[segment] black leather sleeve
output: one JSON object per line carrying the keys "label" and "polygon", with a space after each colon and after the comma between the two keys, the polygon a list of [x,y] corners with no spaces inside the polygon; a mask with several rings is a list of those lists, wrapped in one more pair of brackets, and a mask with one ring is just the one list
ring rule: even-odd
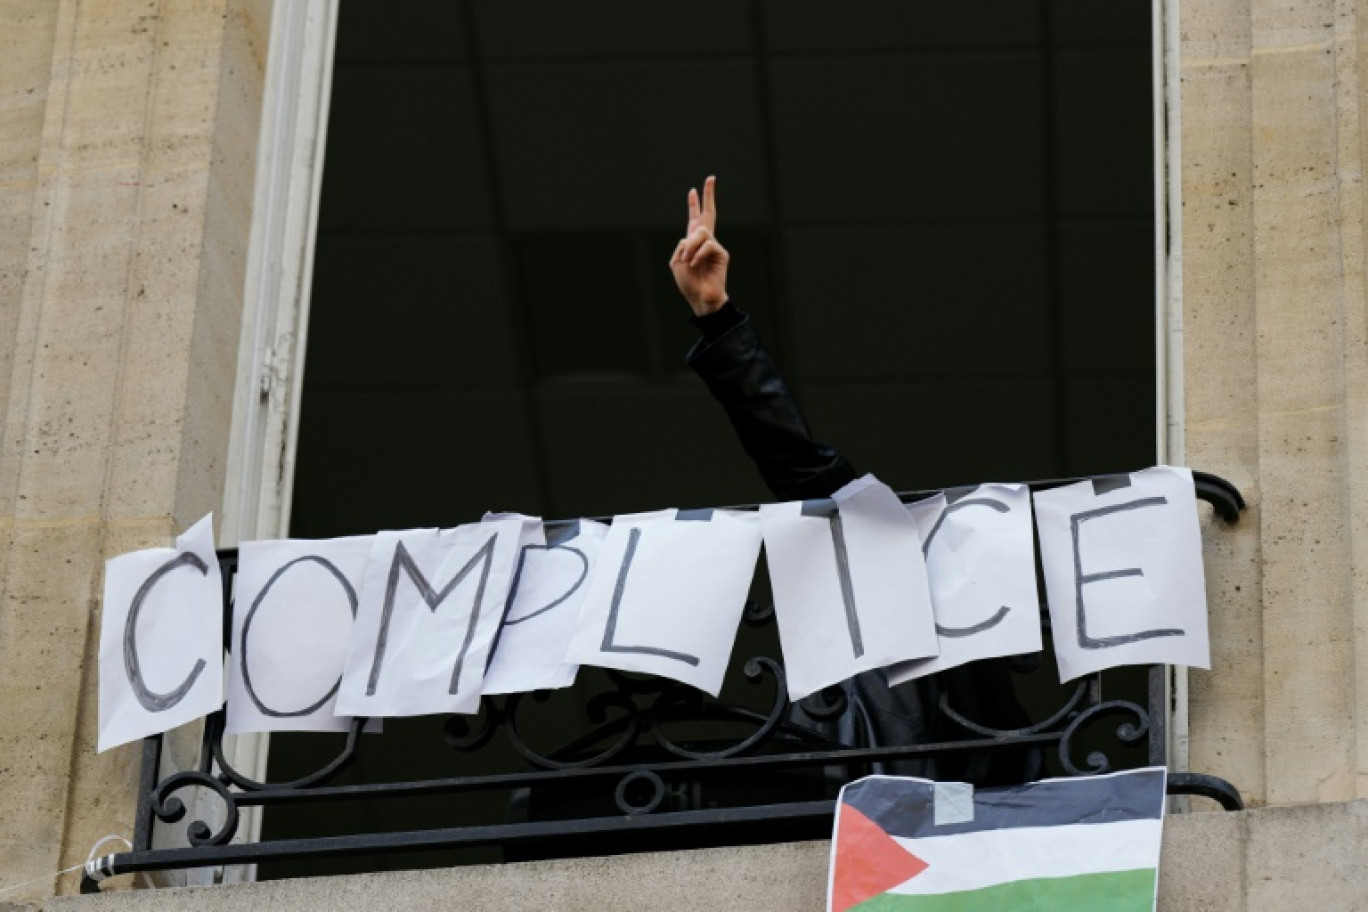
{"label": "black leather sleeve", "polygon": [[695,320],[705,335],[688,354],[687,361],[723,407],[742,444],[776,498],[784,501],[825,497],[857,477],[854,467],[832,447],[814,440],[796,399],[763,345],[748,316],[729,305],[716,316]]}
{"label": "black leather sleeve", "polygon": [[[824,498],[858,476],[851,464],[830,446],[814,440],[794,396],[745,314],[729,303],[720,310],[693,321],[703,336],[686,358],[724,408],[745,449],[778,500]],[[891,688],[882,669],[857,675],[841,684],[853,707],[833,722],[816,722],[795,708],[791,722],[849,746],[907,744],[976,737],[939,717],[934,709],[937,697],[928,678]],[[904,760],[874,765],[876,772],[969,780],[980,785],[998,785],[1029,781],[1041,775],[1041,751],[1026,749]],[[1006,660],[995,659],[959,668],[937,678],[953,679],[956,701],[973,710],[973,717],[995,728],[1010,729],[1026,726],[1027,718],[1015,697]]]}

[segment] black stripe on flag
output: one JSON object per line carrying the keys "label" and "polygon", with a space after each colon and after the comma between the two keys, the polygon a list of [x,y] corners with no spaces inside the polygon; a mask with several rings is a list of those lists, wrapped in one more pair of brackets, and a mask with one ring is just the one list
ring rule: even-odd
{"label": "black stripe on flag", "polygon": [[1159,819],[1163,814],[1166,770],[1160,766],[1112,775],[1059,779],[1000,789],[975,790],[973,820],[939,825],[935,823],[935,783],[928,780],[902,777],[873,776],[848,784],[841,793],[841,801],[860,811],[891,835],[908,838],[948,835],[996,829],[1106,823],[1142,819]]}

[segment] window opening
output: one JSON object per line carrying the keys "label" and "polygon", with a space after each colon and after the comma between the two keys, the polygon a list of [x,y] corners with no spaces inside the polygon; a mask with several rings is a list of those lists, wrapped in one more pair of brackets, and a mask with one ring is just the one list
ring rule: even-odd
{"label": "window opening", "polygon": [[[838,10],[814,0],[715,0],[683,6],[461,0],[444,4],[369,4],[341,3],[291,532],[305,538],[473,521],[486,509],[515,509],[552,518],[768,500],[721,412],[682,362],[694,335],[665,265],[683,224],[683,191],[714,171],[721,179],[723,241],[732,252],[732,299],[751,314],[798,391],[817,435],[899,490],[1132,470],[1153,462],[1155,397],[1151,7],[1142,1],[1000,0],[982,5],[870,3]],[[441,738],[444,719],[391,720],[354,775],[396,779],[450,774],[451,757],[406,749]],[[269,778],[286,779],[336,751],[327,735],[274,735]],[[451,864],[446,853],[263,868],[262,876]],[[407,819],[373,816],[364,823],[377,831],[508,809],[416,799]],[[268,836],[318,832],[331,823],[311,809],[266,815]],[[1108,675],[1109,692],[1144,693],[1144,672]],[[470,851],[461,860],[498,860],[501,851]],[[1025,688],[1023,702],[1049,702],[1051,693]],[[470,770],[507,761],[495,751]],[[337,825],[356,831],[357,809]]]}

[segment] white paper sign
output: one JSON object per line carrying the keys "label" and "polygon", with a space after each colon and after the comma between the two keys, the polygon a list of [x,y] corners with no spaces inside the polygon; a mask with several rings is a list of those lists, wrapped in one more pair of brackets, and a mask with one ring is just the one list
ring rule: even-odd
{"label": "white paper sign", "polygon": [[1116,665],[1166,663],[1209,668],[1208,633],[1200,535],[1191,471],[1162,466],[1131,474],[1083,482],[1034,494],[1034,501],[1055,646],[1062,682]]}
{"label": "white paper sign", "polygon": [[586,520],[546,527],[538,519],[525,524],[503,620],[482,688],[484,694],[503,694],[562,688],[573,684],[579,665],[564,660],[601,543],[609,530],[604,524]]}
{"label": "white paper sign", "polygon": [[834,494],[835,510],[824,501],[796,502],[762,506],[760,511],[790,698],[796,700],[864,671],[937,654],[938,645],[921,541],[914,523],[895,494],[871,476],[865,476]]}
{"label": "white paper sign", "polygon": [[1017,484],[983,484],[948,502],[944,493],[907,506],[923,540],[941,654],[933,658],[901,664],[889,669],[889,682],[894,685],[983,658],[1037,652],[1042,648],[1030,494],[1028,486]]}
{"label": "white paper sign", "polygon": [[352,718],[333,714],[359,598],[359,591],[374,535],[317,541],[297,540],[245,542],[240,545],[229,668],[226,734],[275,731],[347,731]]}
{"label": "white paper sign", "polygon": [[756,514],[710,511],[676,517],[674,512],[616,517],[601,547],[567,657],[578,663],[658,675],[687,683],[714,696],[719,693],[760,549],[761,535]]}
{"label": "white paper sign", "polygon": [[358,716],[407,716],[437,713],[477,713],[481,682],[508,592],[522,524],[518,519],[467,524],[450,530],[422,530],[378,533],[368,559],[337,704],[337,713]]}
{"label": "white paper sign", "polygon": [[217,710],[223,703],[223,591],[210,514],[199,521],[177,539],[175,547],[148,549],[113,558],[106,563],[100,649],[98,752],[181,725]]}

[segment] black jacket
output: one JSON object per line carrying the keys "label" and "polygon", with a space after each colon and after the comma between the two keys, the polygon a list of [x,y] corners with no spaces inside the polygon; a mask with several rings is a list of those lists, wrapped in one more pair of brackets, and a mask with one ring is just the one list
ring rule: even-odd
{"label": "black jacket", "polygon": [[749,317],[729,303],[713,314],[693,320],[704,336],[689,353],[686,361],[704,381],[727,414],[744,449],[757,466],[768,487],[780,501],[825,498],[858,476],[851,464],[832,447],[814,440],[796,399],[751,324]]}
{"label": "black jacket", "polygon": [[[833,448],[814,439],[796,399],[752,325],[748,316],[729,303],[715,313],[692,320],[703,335],[686,359],[725,410],[743,447],[778,500],[824,499],[858,476],[853,466]],[[863,673],[841,684],[852,708],[833,725],[814,720],[798,709],[792,721],[852,746],[879,746],[947,740],[971,736],[934,709],[944,687],[949,689],[956,710],[997,730],[1024,727],[1028,721],[1015,696],[1009,664],[1001,659],[982,661],[890,689],[883,670]],[[1039,775],[1040,759],[1037,751],[982,753],[970,758],[912,760],[887,765],[883,771],[945,779],[962,779],[985,785],[1024,782]]]}

